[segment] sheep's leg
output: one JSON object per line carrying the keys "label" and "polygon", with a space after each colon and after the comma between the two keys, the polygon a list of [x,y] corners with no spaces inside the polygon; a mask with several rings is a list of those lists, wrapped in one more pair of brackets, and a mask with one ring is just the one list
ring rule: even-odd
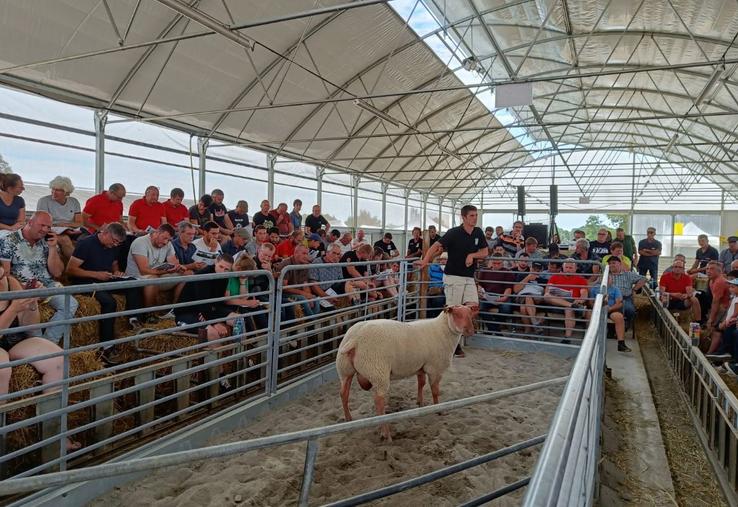
{"label": "sheep's leg", "polygon": [[423,395],[423,391],[426,381],[426,375],[424,371],[421,370],[417,372],[417,382],[418,386],[417,399],[417,406],[423,406],[424,402]]}
{"label": "sheep's leg", "polygon": [[[376,392],[374,396],[376,415],[385,415],[385,396],[379,392]],[[380,429],[380,434],[382,438],[388,442],[391,442],[391,437],[389,424],[383,424]]]}
{"label": "sheep's leg", "polygon": [[340,394],[346,422],[352,420],[352,418],[349,407],[349,399],[350,389],[352,382],[353,378],[353,374],[348,376],[341,379],[341,383]]}
{"label": "sheep's leg", "polygon": [[441,375],[431,379],[431,390],[434,404],[438,404],[440,395],[440,387]]}

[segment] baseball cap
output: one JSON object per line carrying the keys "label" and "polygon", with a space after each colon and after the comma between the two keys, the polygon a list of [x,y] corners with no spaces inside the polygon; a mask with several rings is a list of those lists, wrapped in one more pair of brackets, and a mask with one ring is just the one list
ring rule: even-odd
{"label": "baseball cap", "polygon": [[727,239],[728,243],[738,242],[738,237],[736,236],[729,236]]}
{"label": "baseball cap", "polygon": [[738,286],[738,278],[733,278],[735,279],[727,280],[727,282],[728,284]]}
{"label": "baseball cap", "polygon": [[544,265],[542,262],[538,261],[533,261],[532,264],[532,266],[538,268],[543,269]]}
{"label": "baseball cap", "polygon": [[622,262],[621,258],[618,256],[613,255],[608,258],[608,263],[613,261]]}
{"label": "baseball cap", "polygon": [[244,239],[250,240],[251,238],[249,231],[243,228],[239,228],[234,231],[234,235],[240,237]]}
{"label": "baseball cap", "polygon": [[321,241],[321,236],[316,233],[311,233],[308,238],[309,241]]}

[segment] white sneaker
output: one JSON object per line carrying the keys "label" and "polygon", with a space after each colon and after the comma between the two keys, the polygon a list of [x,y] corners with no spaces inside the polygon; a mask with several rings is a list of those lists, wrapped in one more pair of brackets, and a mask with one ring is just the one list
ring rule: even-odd
{"label": "white sneaker", "polygon": [[726,363],[723,363],[723,367],[726,371],[724,372],[728,375],[732,377],[738,377],[738,373],[736,372],[734,368],[736,368],[728,362],[724,362]]}
{"label": "white sneaker", "polygon": [[158,317],[161,320],[172,319],[176,318],[175,317],[173,310],[169,310],[168,312]]}

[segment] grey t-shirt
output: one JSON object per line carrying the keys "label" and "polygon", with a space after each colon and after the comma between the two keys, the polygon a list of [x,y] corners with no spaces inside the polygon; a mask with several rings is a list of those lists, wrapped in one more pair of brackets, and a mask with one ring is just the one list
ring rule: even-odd
{"label": "grey t-shirt", "polygon": [[153,267],[165,263],[169,257],[175,255],[174,248],[170,241],[166,246],[159,248],[155,248],[151,241],[151,235],[149,234],[136,238],[132,243],[130,249],[127,262],[126,275],[132,277],[140,277],[141,274],[133,256],[138,255],[145,256],[148,260],[149,267]]}
{"label": "grey t-shirt", "polygon": [[74,222],[74,215],[81,212],[80,202],[74,197],[68,196],[64,205],[60,204],[49,195],[46,195],[38,200],[36,208],[37,211],[45,211],[51,214],[53,223],[66,222]]}

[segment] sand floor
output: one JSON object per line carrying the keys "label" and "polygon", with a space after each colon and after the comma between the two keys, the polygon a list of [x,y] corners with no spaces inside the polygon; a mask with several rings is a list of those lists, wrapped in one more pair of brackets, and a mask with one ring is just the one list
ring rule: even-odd
{"label": "sand floor", "polygon": [[[377,429],[367,429],[322,439],[309,504],[319,505],[400,481],[492,451],[544,433],[556,408],[561,390],[559,386],[450,412],[397,423],[392,426],[393,442],[381,442]],[[90,504],[97,507],[130,506],[163,506],[297,505],[306,445],[302,443],[251,452],[244,455],[162,470],[141,481],[118,488]],[[573,361],[550,355],[467,348],[467,358],[454,360],[441,385],[441,401],[460,398],[552,378],[568,374]],[[411,506],[435,506],[456,505],[530,475],[540,450],[538,446],[374,503],[376,504]],[[255,424],[214,439],[211,444],[234,441],[343,422],[337,381],[324,386],[302,399],[265,415]],[[415,408],[416,380],[412,378],[393,382],[389,405],[390,412]],[[351,409],[355,419],[373,415],[373,397],[353,383]],[[494,505],[519,505],[524,489],[496,501]],[[432,398],[426,385],[426,404]]]}

